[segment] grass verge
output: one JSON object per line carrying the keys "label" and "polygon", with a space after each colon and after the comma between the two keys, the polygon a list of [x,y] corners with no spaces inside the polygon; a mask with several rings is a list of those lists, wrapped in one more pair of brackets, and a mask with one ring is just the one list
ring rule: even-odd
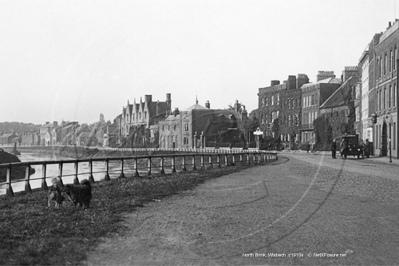
{"label": "grass verge", "polygon": [[163,198],[194,187],[206,180],[239,171],[249,166],[231,166],[231,167],[200,171],[178,173],[171,175],[117,179],[105,182],[100,182],[93,185],[93,197],[90,209],[85,211],[64,203],[61,209],[47,208],[47,192],[43,191],[12,197],[0,197],[0,265],[78,265],[83,264],[87,252],[95,247],[101,237],[105,237],[110,234],[125,230],[121,224],[124,214],[135,211],[147,202]]}

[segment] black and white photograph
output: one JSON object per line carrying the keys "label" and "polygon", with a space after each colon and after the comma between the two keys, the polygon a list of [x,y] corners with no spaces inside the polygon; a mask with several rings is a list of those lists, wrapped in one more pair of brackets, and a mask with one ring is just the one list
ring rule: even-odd
{"label": "black and white photograph", "polygon": [[399,265],[399,117],[398,113],[399,41],[399,0],[106,0],[0,0],[0,265],[138,265],[200,265]]}

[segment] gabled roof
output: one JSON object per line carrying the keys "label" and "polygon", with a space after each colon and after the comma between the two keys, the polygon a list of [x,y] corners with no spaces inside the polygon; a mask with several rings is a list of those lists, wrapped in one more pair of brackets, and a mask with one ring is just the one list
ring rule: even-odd
{"label": "gabled roof", "polygon": [[323,104],[321,104],[320,108],[330,108],[338,106],[341,106],[346,104],[348,99],[351,95],[351,87],[346,85],[354,78],[350,77],[335,91],[333,93]]}

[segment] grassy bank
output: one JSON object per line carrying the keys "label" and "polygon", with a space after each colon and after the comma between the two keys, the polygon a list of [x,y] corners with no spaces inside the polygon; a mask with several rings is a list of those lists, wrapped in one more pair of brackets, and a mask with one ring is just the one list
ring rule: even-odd
{"label": "grassy bank", "polygon": [[88,251],[96,246],[101,237],[114,233],[124,233],[124,228],[120,225],[124,214],[136,211],[150,201],[159,200],[184,190],[191,189],[208,179],[214,178],[244,169],[247,166],[233,166],[231,167],[200,171],[179,173],[171,175],[120,179],[97,183],[93,185],[93,197],[91,208],[85,211],[65,203],[60,209],[48,208],[46,200],[46,192],[42,191],[31,194],[20,195],[13,198],[4,196],[0,198],[0,265],[59,265],[82,264]]}

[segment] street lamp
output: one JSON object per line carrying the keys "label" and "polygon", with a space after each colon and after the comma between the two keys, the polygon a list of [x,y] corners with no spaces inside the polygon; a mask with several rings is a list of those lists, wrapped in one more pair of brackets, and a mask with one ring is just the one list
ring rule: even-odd
{"label": "street lamp", "polygon": [[393,122],[392,114],[388,113],[390,114],[387,114],[385,118],[386,118],[387,121],[389,116],[390,117],[389,124],[389,150],[390,158],[389,163],[392,163],[392,158],[391,141],[392,135],[391,130],[391,126]]}
{"label": "street lamp", "polygon": [[258,147],[256,147],[259,151],[260,147],[260,136],[264,135],[262,134],[264,133],[260,130],[259,126],[256,131],[253,133],[256,137],[256,146]]}

